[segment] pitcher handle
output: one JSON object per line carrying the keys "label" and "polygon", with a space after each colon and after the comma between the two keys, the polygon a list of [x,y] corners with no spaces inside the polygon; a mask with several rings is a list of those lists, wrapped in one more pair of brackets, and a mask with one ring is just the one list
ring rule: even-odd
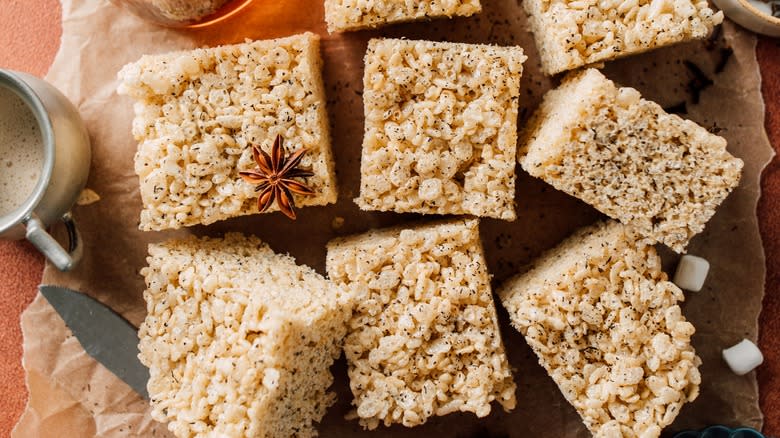
{"label": "pitcher handle", "polygon": [[82,257],[83,249],[80,235],[78,231],[74,219],[69,211],[61,219],[65,226],[68,234],[69,241],[67,250],[62,247],[45,229],[44,225],[37,216],[33,215],[25,222],[26,228],[26,238],[42,253],[49,259],[56,268],[62,271],[69,271],[75,267]]}

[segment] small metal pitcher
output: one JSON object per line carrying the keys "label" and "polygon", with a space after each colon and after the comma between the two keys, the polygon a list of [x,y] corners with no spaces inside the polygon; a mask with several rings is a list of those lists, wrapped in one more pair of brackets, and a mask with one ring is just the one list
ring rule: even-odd
{"label": "small metal pitcher", "polygon": [[[45,81],[25,73],[0,69],[0,86],[12,90],[29,106],[36,118],[42,136],[44,151],[43,170],[32,194],[16,209],[0,218],[0,239],[11,240],[27,239],[59,269],[65,271],[72,269],[78,262],[82,253],[81,240],[70,212],[87,181],[91,159],[91,151],[88,133],[76,108],[60,91]],[[45,229],[58,221],[64,222],[68,232],[68,249],[63,248]]]}

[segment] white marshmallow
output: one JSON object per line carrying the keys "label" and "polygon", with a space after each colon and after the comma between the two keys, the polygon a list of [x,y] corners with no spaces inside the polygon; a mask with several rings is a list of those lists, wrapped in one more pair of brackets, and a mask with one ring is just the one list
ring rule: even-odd
{"label": "white marshmallow", "polygon": [[681,257],[674,276],[673,281],[676,285],[682,289],[697,292],[701,290],[707,277],[710,265],[707,260],[700,257],[689,255],[685,255]]}
{"label": "white marshmallow", "polygon": [[763,363],[763,355],[757,346],[747,339],[743,339],[742,341],[735,345],[722,351],[723,358],[734,373],[741,376],[748,373]]}

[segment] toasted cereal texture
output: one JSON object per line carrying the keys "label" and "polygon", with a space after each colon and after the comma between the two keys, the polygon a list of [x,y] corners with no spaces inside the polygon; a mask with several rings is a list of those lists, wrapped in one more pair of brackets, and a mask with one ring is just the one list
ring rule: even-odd
{"label": "toasted cereal texture", "polygon": [[381,423],[387,426],[397,422],[409,427],[425,423],[432,415],[440,416],[455,412],[474,412],[479,418],[489,415],[492,401],[497,401],[508,411],[515,407],[515,386],[502,343],[476,219],[456,219],[422,226],[371,231],[363,235],[333,240],[328,244],[327,271],[330,278],[351,291],[357,302],[344,345],[356,413],[365,428],[374,429]]}
{"label": "toasted cereal texture", "polygon": [[[140,144],[135,159],[135,170],[139,177],[143,207],[140,220],[141,230],[173,229],[200,224],[206,225],[223,219],[258,213],[255,187],[240,178],[239,172],[256,168],[250,145],[256,144],[269,151],[277,135],[283,135],[288,155],[301,146],[308,150],[299,167],[310,170],[315,174],[304,181],[316,192],[314,196],[293,196],[297,206],[325,205],[336,201],[337,191],[321,73],[322,63],[319,52],[319,36],[309,33],[286,38],[142,57],[139,61],[125,66],[118,74],[121,83],[117,92],[136,98],[133,134]],[[268,211],[278,211],[275,203]]]}
{"label": "toasted cereal texture", "polygon": [[362,152],[360,197],[355,200],[362,210],[409,212],[429,214],[465,214],[509,220],[515,220],[514,196],[518,106],[523,62],[526,58],[521,48],[392,39],[373,39],[368,44],[364,81],[365,133]]}
{"label": "toasted cereal texture", "polygon": [[667,279],[661,268],[661,260],[648,240],[641,240],[630,228],[610,221],[583,229],[538,259],[529,271],[510,280],[500,288],[499,295],[510,316],[513,326],[523,334],[544,368],[557,384],[565,397],[576,409],[593,435],[597,437],[655,438],[675,419],[684,403],[697,398],[701,380],[698,368],[701,362],[690,343],[695,328],[682,315],[678,302],[685,300],[682,291]]}
{"label": "toasted cereal texture", "polygon": [[534,35],[541,60],[543,72],[550,75],[590,64],[611,60],[690,40],[707,38],[715,26],[723,22],[723,13],[713,11],[706,0],[523,0],[523,5],[529,16],[529,26]]}
{"label": "toasted cereal texture", "polygon": [[338,32],[380,27],[388,24],[436,18],[459,16],[471,16],[482,11],[480,0],[333,0],[325,0],[325,15],[329,32]]}
{"label": "toasted cereal texture", "polygon": [[298,266],[291,257],[276,254],[259,239],[232,233],[221,239],[191,238],[149,245],[148,267],[141,269],[148,289],[144,292],[148,314],[139,331],[139,359],[151,369],[148,388],[154,420],[169,423],[168,427],[177,437],[312,437],[317,435],[314,424],[322,419],[326,410],[335,400],[335,394],[326,391],[333,381],[329,368],[339,354],[353,302],[348,294],[306,266]]}
{"label": "toasted cereal texture", "polygon": [[565,77],[561,86],[545,95],[542,105],[527,126],[518,160],[526,171],[559,189],[588,203],[605,214],[637,229],[640,234],[668,246],[677,252],[683,252],[692,237],[701,232],[720,204],[739,183],[743,161],[726,152],[726,139],[710,133],[695,123],[667,113],[656,103],[642,99],[638,91],[631,88],[618,88],[597,70],[591,69]]}

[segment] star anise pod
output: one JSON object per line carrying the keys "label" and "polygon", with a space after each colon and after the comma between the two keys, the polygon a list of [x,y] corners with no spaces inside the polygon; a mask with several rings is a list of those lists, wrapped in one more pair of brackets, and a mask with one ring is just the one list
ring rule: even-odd
{"label": "star anise pod", "polygon": [[315,175],[311,172],[302,170],[297,168],[306,152],[306,148],[301,148],[292,153],[289,157],[284,157],[283,139],[279,134],[275,139],[270,155],[257,146],[252,147],[253,157],[258,167],[250,171],[239,172],[242,179],[248,183],[256,185],[255,191],[260,193],[258,199],[258,208],[260,212],[265,212],[276,200],[279,210],[291,219],[296,220],[294,199],[292,193],[310,197],[316,193],[305,184],[293,178],[305,178]]}

